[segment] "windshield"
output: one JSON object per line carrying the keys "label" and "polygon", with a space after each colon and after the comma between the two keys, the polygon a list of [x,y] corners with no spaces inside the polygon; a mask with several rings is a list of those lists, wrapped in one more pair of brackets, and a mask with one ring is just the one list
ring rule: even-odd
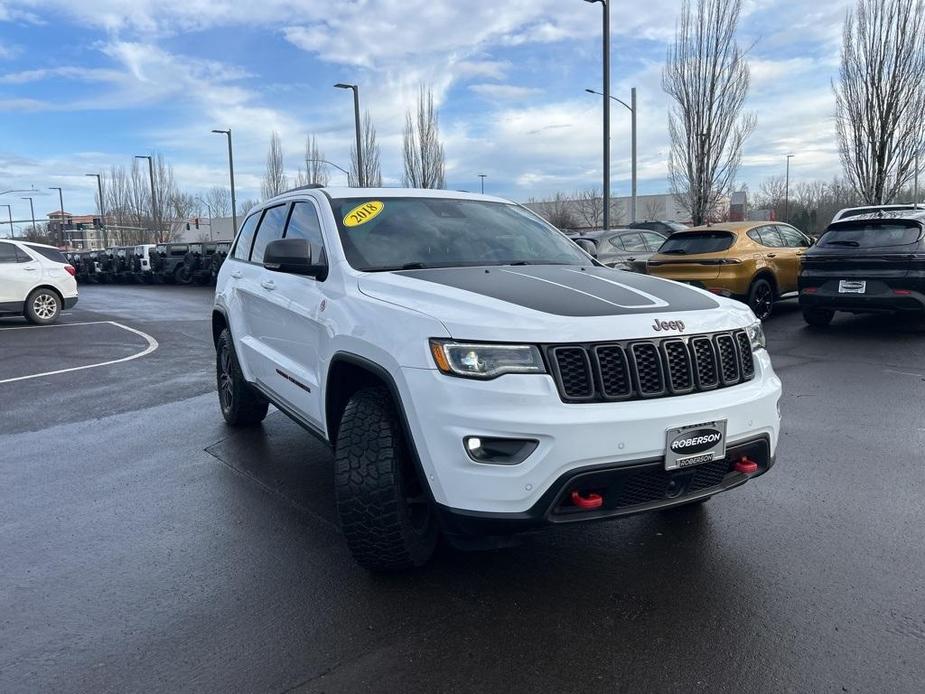
{"label": "windshield", "polygon": [[854,247],[867,248],[909,245],[917,242],[923,229],[915,222],[911,221],[893,220],[880,222],[876,220],[864,221],[859,220],[839,223],[829,228],[822,236],[819,241],[819,246],[838,247]]}
{"label": "windshield", "polygon": [[573,265],[588,264],[589,260],[571,241],[530,213],[512,204],[469,200],[409,197],[376,199],[362,198],[335,199],[331,201],[341,240],[349,265],[358,270],[371,271],[445,267],[521,264],[528,265],[568,264]]}
{"label": "windshield", "polygon": [[659,254],[680,255],[686,255],[716,253],[727,250],[733,245],[734,235],[728,232],[718,231],[702,231],[700,232],[686,232],[674,234],[667,239],[658,250]]}

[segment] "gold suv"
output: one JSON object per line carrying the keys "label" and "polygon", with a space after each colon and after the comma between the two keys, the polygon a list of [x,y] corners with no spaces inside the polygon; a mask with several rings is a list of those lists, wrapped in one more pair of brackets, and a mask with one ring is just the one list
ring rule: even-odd
{"label": "gold suv", "polygon": [[708,225],[672,234],[649,260],[647,266],[649,274],[694,285],[723,296],[736,298],[747,303],[758,318],[764,320],[772,314],[774,301],[796,295],[802,254],[813,243],[808,236],[791,226],[777,222],[741,222]]}

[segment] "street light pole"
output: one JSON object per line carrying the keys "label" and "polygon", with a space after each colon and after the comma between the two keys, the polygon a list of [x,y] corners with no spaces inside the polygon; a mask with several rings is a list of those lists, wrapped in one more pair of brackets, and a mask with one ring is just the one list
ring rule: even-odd
{"label": "street light pole", "polygon": [[786,157],[786,172],[785,195],[785,217],[784,222],[789,223],[789,194],[790,172],[790,160],[796,155],[792,154],[788,154]]}
{"label": "street light pole", "polygon": [[236,235],[237,231],[236,200],[233,161],[232,134],[231,129],[215,129],[211,132],[219,134],[225,134],[227,137],[228,151],[229,171],[231,191],[232,216],[233,220],[233,228],[232,235]]}
{"label": "street light pole", "polygon": [[[30,204],[30,211],[32,223],[32,229],[33,233],[37,232],[34,211],[33,199],[30,197],[24,197],[20,199],[28,200]],[[12,229],[11,232],[12,235]]]}
{"label": "street light pole", "polygon": [[365,187],[366,184],[362,150],[360,113],[358,91],[358,85],[352,84],[339,83],[334,85],[336,89],[349,89],[353,91],[355,118],[356,143],[357,161],[357,179],[358,187]]}
{"label": "street light pole", "polygon": [[61,245],[65,245],[64,242],[64,218],[63,193],[61,187],[48,187],[52,190],[57,190],[59,194],[60,215],[60,233],[59,233]]}
{"label": "street light pole", "polygon": [[[631,221],[635,222],[637,218],[637,108],[636,87],[631,88],[631,105],[614,96],[610,96],[610,99],[619,103],[625,107],[631,114],[632,133],[631,136],[631,160],[632,174]],[[591,89],[585,89],[586,92],[600,96],[604,96],[601,92]]]}
{"label": "street light pole", "polygon": [[149,173],[151,192],[151,205],[152,223],[155,228],[155,241],[159,242],[161,240],[158,225],[157,204],[154,179],[153,160],[152,155],[135,155],[135,159],[146,159],[148,162]]}
{"label": "street light pole", "polygon": [[484,196],[485,190],[485,180],[488,176],[485,174],[480,174],[478,175],[481,180],[481,194],[483,194]]}
{"label": "street light pole", "polygon": [[610,11],[609,0],[584,0],[592,4],[599,2],[602,6],[603,22],[603,94],[604,98],[603,149],[603,198],[604,208],[603,213],[604,217],[603,221],[605,230],[610,228],[610,114],[611,110],[610,83]]}
{"label": "street light pole", "polygon": [[330,161],[323,159],[307,159],[305,163],[322,163],[333,167],[345,174],[347,177],[348,183],[349,187],[349,182],[350,172],[346,169]]}
{"label": "street light pole", "polygon": [[91,177],[95,177],[97,182],[100,219],[100,226],[103,237],[103,246],[104,248],[108,246],[108,241],[106,231],[104,203],[103,192],[100,174],[88,173],[84,176]]}

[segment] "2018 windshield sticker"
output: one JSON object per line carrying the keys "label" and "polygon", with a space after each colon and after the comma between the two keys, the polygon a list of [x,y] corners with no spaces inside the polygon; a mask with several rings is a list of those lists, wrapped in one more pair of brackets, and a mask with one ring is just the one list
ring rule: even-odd
{"label": "2018 windshield sticker", "polygon": [[380,201],[368,201],[358,206],[347,213],[342,220],[345,227],[355,227],[367,223],[380,214],[384,208],[384,203]]}

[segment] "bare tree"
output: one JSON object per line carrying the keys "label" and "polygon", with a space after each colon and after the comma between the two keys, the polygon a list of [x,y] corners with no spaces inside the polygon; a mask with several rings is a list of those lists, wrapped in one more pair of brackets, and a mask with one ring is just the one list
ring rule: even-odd
{"label": "bare tree", "polygon": [[404,185],[409,188],[445,188],[445,153],[439,138],[438,114],[434,105],[433,90],[420,84],[416,113],[407,112],[403,139]]}
{"label": "bare tree", "polygon": [[285,173],[282,147],[278,133],[273,131],[271,138],[266,161],[266,169],[263,181],[261,185],[261,193],[264,200],[274,197],[286,191],[288,187]]}
{"label": "bare tree", "polygon": [[575,208],[577,216],[585,229],[599,229],[602,227],[603,215],[603,196],[600,188],[596,187],[592,187],[578,192],[575,197]]}
{"label": "bare tree", "polygon": [[260,201],[255,199],[247,199],[238,202],[238,209],[237,213],[239,217],[243,217],[252,209],[260,204]]}
{"label": "bare tree", "polygon": [[749,68],[735,38],[741,10],[741,0],[684,0],[674,43],[668,50],[667,63],[662,76],[663,89],[674,101],[669,114],[670,141],[669,172],[672,193],[690,214],[694,224],[702,224],[715,214],[722,201],[731,191],[740,162],[743,144],[756,125],[755,115],[742,113],[750,82]]}
{"label": "bare tree", "polygon": [[[377,142],[376,130],[372,123],[368,109],[364,115],[362,126],[361,136],[363,151],[363,180],[366,187],[382,187],[382,178],[380,160],[380,148]],[[351,147],[351,163],[349,181],[349,186],[359,186],[356,146]]]}
{"label": "bare tree", "polygon": [[295,183],[297,186],[312,185],[317,185],[326,186],[329,181],[329,177],[324,153],[319,149],[315,135],[310,135],[306,137],[305,154],[305,170],[299,169]]}
{"label": "bare tree", "polygon": [[925,15],[925,0],[858,0],[854,11],[848,11],[844,27],[839,81],[833,85],[836,99],[836,125],[841,159],[850,183],[866,205],[890,203],[914,175],[914,160],[922,151],[925,128]]}
{"label": "bare tree", "polygon": [[551,224],[561,230],[580,228],[580,223],[576,217],[574,203],[568,199],[568,197],[560,193],[556,193],[552,199],[544,201],[540,201],[530,200],[533,205],[533,210],[545,219]]}
{"label": "bare tree", "polygon": [[775,215],[775,219],[783,220],[785,213],[787,191],[787,187],[785,178],[781,176],[772,176],[763,180],[758,191],[753,200],[754,208],[772,210]]}
{"label": "bare tree", "polygon": [[211,214],[216,217],[222,217],[231,216],[231,206],[230,189],[219,186],[216,186],[209,189],[205,195],[204,199],[211,211]]}
{"label": "bare tree", "polygon": [[660,220],[665,210],[664,200],[660,197],[652,197],[645,200],[644,210],[645,220]]}

